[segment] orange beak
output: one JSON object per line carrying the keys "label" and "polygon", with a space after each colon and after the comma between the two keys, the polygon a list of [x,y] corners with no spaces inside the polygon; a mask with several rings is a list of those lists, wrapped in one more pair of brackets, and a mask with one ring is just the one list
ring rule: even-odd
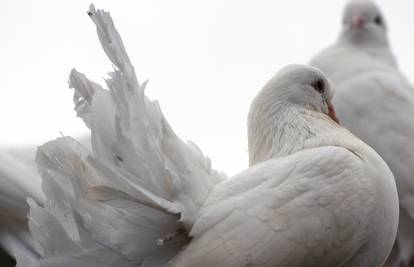
{"label": "orange beak", "polygon": [[337,123],[340,124],[340,123],[337,117],[336,118],[336,114],[333,106],[330,102],[327,102],[328,108],[328,116]]}

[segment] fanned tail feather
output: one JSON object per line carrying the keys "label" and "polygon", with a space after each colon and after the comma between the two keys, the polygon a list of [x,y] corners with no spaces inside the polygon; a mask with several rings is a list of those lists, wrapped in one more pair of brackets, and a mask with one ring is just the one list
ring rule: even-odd
{"label": "fanned tail feather", "polygon": [[[174,132],[163,115],[157,102],[149,100],[144,94],[146,83],[139,83],[118,32],[115,28],[109,13],[96,9],[91,5],[88,14],[96,25],[99,39],[105,52],[114,65],[114,70],[106,81],[108,91],[75,70],[70,73],[69,84],[75,91],[73,98],[77,115],[82,118],[91,131],[92,153],[71,137],[59,138],[40,147],[37,154],[36,161],[43,178],[43,191],[47,197],[43,208],[30,200],[30,230],[36,242],[36,249],[42,258],[39,266],[110,266],[163,266],[175,256],[189,241],[188,232],[198,215],[199,210],[214,186],[226,177],[211,168],[211,162],[194,143],[182,141]],[[26,260],[22,255],[18,260],[22,262]]]}
{"label": "fanned tail feather", "polygon": [[34,163],[28,164],[31,153],[31,150],[25,149],[25,158],[21,158],[19,154],[11,150],[0,152],[0,240],[0,244],[10,255],[14,256],[19,253],[30,259],[38,259],[39,255],[33,250],[33,240],[29,233],[27,226],[27,215],[29,208],[26,202],[26,198],[30,197],[39,203],[43,203],[44,197],[40,187],[41,179],[34,167]]}
{"label": "fanned tail feather", "polygon": [[4,152],[0,152],[0,215],[5,218],[25,219],[28,207],[25,200],[29,195],[41,204],[44,198],[40,188],[41,181],[40,177],[35,170],[30,168],[16,158]]}

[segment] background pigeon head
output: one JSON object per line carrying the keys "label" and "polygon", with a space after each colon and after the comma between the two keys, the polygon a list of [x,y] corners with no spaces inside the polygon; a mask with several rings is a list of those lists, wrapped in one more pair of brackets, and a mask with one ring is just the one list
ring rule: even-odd
{"label": "background pigeon head", "polygon": [[345,7],[343,17],[343,27],[341,35],[341,38],[356,44],[363,44],[384,46],[388,46],[387,31],[387,27],[385,19],[380,9],[374,2],[367,0],[351,0]]}

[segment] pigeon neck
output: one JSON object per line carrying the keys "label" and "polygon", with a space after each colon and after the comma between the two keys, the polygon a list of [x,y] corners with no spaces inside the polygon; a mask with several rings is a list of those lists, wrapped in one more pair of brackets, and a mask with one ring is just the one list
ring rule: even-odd
{"label": "pigeon neck", "polygon": [[347,29],[347,28],[342,30],[339,37],[339,43],[345,43],[362,48],[369,49],[378,49],[389,50],[390,48],[387,36],[385,33],[377,33],[373,31],[367,30],[360,31],[362,30]]}
{"label": "pigeon neck", "polygon": [[249,113],[248,130],[249,156],[249,166],[277,157],[285,156],[301,150],[306,147],[309,140],[313,140],[313,146],[318,146],[319,142],[318,137],[326,134],[333,129],[341,128],[326,115],[319,112],[309,110],[290,103],[279,103],[275,102],[271,107],[264,105],[254,105]]}
{"label": "pigeon neck", "polygon": [[357,55],[363,55],[364,57],[368,57],[368,61],[366,60],[361,60],[361,62],[354,62],[357,64],[364,65],[364,64],[373,60],[382,62],[393,67],[397,68],[397,63],[393,54],[391,50],[387,40],[378,41],[371,39],[363,39],[359,40],[353,37],[348,34],[342,33],[337,43],[341,47],[351,52],[354,57]]}

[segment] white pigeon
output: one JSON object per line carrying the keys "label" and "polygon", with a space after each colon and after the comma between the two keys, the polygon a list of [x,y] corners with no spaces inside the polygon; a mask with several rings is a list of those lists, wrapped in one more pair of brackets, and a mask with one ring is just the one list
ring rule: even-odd
{"label": "white pigeon", "polygon": [[343,16],[343,28],[336,43],[324,50],[311,60],[311,64],[321,69],[336,86],[334,103],[341,123],[353,133],[375,149],[388,164],[395,177],[399,195],[400,207],[400,220],[397,240],[394,251],[399,253],[395,266],[399,266],[399,261],[407,266],[414,255],[414,115],[414,89],[401,73],[397,66],[388,41],[386,20],[377,5],[370,1],[352,1],[347,4]]}
{"label": "white pigeon", "polygon": [[337,124],[334,110],[330,103],[332,95],[331,86],[323,74],[313,67],[294,65],[284,68],[269,81],[252,103],[249,118],[249,148],[251,167],[229,179],[211,168],[210,162],[193,143],[183,141],[177,137],[161,112],[158,103],[147,98],[144,93],[145,84],[139,84],[119,35],[108,13],[91,6],[88,13],[96,25],[101,44],[115,67],[106,81],[109,90],[104,89],[75,70],[70,73],[70,84],[75,90],[76,111],[92,131],[92,153],[70,137],[63,137],[39,147],[36,160],[43,177],[43,190],[46,200],[43,208],[30,200],[29,226],[41,258],[38,263],[24,257],[18,257],[18,266],[71,266],[107,267],[111,266],[234,267],[253,266],[260,267],[334,267],[381,266],[391,250],[397,229],[398,201],[394,178],[384,161],[368,146]]}

